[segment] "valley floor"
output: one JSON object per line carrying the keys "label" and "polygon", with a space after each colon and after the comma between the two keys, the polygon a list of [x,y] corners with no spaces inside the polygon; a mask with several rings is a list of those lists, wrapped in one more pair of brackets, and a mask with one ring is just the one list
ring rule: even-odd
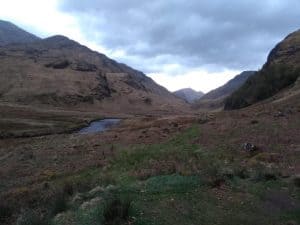
{"label": "valley floor", "polygon": [[[300,104],[296,98],[292,105],[261,105],[238,111],[213,113],[197,113],[185,116],[147,116],[129,117],[125,115],[114,115],[123,118],[121,125],[103,133],[83,135],[71,133],[76,129],[97,118],[108,117],[95,112],[87,113],[58,110],[53,111],[12,106],[1,106],[0,131],[2,135],[0,142],[0,223],[7,224],[17,221],[17,225],[26,224],[148,224],[222,224],[226,225],[243,224],[266,224],[283,225],[300,223]],[[251,143],[257,146],[257,151],[247,153],[243,148],[243,143]]]}

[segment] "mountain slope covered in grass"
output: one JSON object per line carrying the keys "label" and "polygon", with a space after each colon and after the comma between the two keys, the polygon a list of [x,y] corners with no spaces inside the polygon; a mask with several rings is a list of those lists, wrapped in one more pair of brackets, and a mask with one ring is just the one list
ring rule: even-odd
{"label": "mountain slope covered in grass", "polygon": [[229,81],[224,85],[207,93],[200,99],[196,101],[194,105],[196,108],[209,110],[220,109],[224,107],[224,102],[227,97],[243,85],[249,77],[253,76],[255,72],[253,71],[244,71]]}
{"label": "mountain slope covered in grass", "polygon": [[[173,110],[180,111],[186,107],[186,103],[176,97],[166,89],[158,84],[141,72],[134,69],[126,65],[115,61],[100,53],[94,51],[64,36],[58,35],[44,39],[38,39],[32,38],[31,41],[24,43],[21,42],[0,47],[0,101],[19,104],[34,105],[45,105],[51,107],[61,107],[105,110],[109,112],[117,112],[146,113],[150,111],[164,112]],[[14,36],[18,36],[19,30],[12,30]],[[6,35],[6,43],[11,41],[10,36]],[[0,26],[0,32],[5,33],[7,31]]]}
{"label": "mountain slope covered in grass", "polygon": [[276,94],[282,90],[294,84],[297,79],[300,75],[300,30],[289,35],[273,49],[269,55],[266,63],[261,70],[257,72],[254,76],[247,80],[247,82],[235,92],[226,100],[225,107],[227,110],[243,108],[270,97]]}

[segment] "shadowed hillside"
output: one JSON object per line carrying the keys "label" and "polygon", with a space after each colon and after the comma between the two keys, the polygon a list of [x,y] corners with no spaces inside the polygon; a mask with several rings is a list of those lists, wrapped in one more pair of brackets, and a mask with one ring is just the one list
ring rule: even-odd
{"label": "shadowed hillside", "polygon": [[243,108],[272,96],[277,93],[281,90],[288,87],[294,83],[300,75],[300,31],[296,31],[288,36],[272,50],[268,57],[267,61],[263,68],[252,77],[239,89],[235,92],[226,100],[225,107],[226,110]]}
{"label": "shadowed hillside", "polygon": [[245,71],[235,77],[224,85],[218,88],[211,91],[203,96],[202,98],[195,102],[194,107],[201,109],[211,110],[222,109],[224,106],[224,102],[227,97],[243,85],[249,77],[253,76],[255,72],[253,71]]}

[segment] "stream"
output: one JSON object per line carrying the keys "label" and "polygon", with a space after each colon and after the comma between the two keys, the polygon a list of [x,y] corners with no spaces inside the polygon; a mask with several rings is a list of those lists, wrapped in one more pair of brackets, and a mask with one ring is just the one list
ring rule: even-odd
{"label": "stream", "polygon": [[87,127],[85,127],[78,131],[79,134],[88,134],[102,132],[109,130],[112,126],[116,125],[122,120],[118,119],[102,119],[90,123]]}

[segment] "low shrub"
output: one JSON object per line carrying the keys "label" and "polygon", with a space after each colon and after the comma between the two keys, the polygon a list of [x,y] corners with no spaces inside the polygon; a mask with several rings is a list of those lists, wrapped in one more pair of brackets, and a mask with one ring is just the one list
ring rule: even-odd
{"label": "low shrub", "polygon": [[51,206],[51,210],[50,210],[52,215],[55,215],[62,212],[66,211],[68,207],[67,202],[67,198],[65,194],[63,193],[59,193],[54,196],[53,204],[52,202]]}
{"label": "low shrub", "polygon": [[266,168],[266,167],[262,165],[258,165],[253,169],[252,174],[252,180],[257,181],[255,182],[266,181],[273,180],[277,180],[278,176],[278,171],[276,169],[270,168]]}
{"label": "low shrub", "polygon": [[13,211],[12,207],[4,204],[5,203],[0,203],[0,223],[4,222],[10,218],[13,213]]}
{"label": "low shrub", "polygon": [[28,210],[23,211],[19,217],[18,218],[16,224],[19,225],[50,225],[50,223],[48,219],[46,218],[42,218],[42,216],[38,213],[35,211],[30,209],[26,209]]}

